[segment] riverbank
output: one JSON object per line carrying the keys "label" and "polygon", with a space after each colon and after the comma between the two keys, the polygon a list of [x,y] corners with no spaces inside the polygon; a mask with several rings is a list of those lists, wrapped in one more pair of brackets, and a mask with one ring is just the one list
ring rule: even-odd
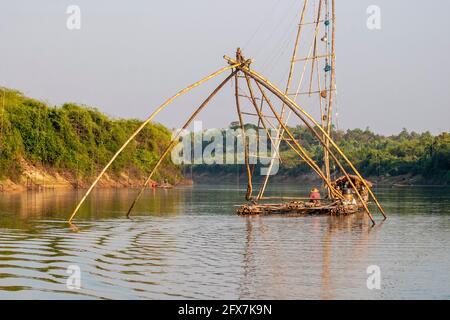
{"label": "riverbank", "polygon": [[[29,163],[22,159],[18,161],[21,168],[21,174],[13,180],[9,178],[0,179],[0,192],[20,192],[28,190],[42,191],[44,190],[85,189],[89,187],[96,177],[82,178],[75,175],[69,172],[61,172],[56,170],[40,168]],[[110,188],[140,188],[146,179],[144,175],[133,175],[128,172],[124,171],[118,174],[112,173],[106,173],[98,183],[96,187],[105,189]],[[188,185],[193,182],[184,178],[177,173],[162,170],[159,175],[161,177],[168,176],[173,185]],[[165,178],[161,178],[152,182],[158,184],[162,184]]]}
{"label": "riverbank", "polygon": [[[27,97],[16,90],[0,88],[0,95],[2,102],[0,106],[0,191],[13,191],[72,188],[84,188],[89,186],[97,175],[134,131],[142,125],[142,121],[134,119],[118,119],[112,118],[91,107],[69,103],[59,106],[51,106],[44,102]],[[163,125],[156,123],[149,123],[141,132],[120,154],[99,183],[99,187],[136,187],[142,184],[159,157],[171,140],[171,131]],[[167,158],[154,175],[154,179],[158,181],[168,180],[171,185],[183,180],[180,169]]]}
{"label": "riverbank", "polygon": [[[403,174],[405,175],[391,176],[370,176],[366,178],[376,186],[385,187],[395,186],[393,187],[415,186],[419,187],[426,186],[449,186],[445,182],[437,177],[435,178],[425,178],[421,175]],[[194,174],[191,179],[197,184],[214,184],[220,181],[223,183],[232,183],[247,184],[247,176],[244,174],[240,174],[239,177],[235,174],[231,173],[217,174],[202,173],[200,174]],[[271,177],[269,181],[273,184],[280,183],[310,185],[319,185],[322,183],[320,179],[318,179],[316,175],[311,173],[293,176],[277,175]],[[262,176],[255,176],[254,183],[260,183],[262,180]]]}

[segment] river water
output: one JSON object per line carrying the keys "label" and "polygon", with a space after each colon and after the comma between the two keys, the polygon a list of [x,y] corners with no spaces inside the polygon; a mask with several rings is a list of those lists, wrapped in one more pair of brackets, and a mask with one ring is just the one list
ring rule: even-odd
{"label": "river water", "polygon": [[[299,217],[266,216],[262,217],[239,217],[234,214],[235,206],[241,203],[245,191],[242,185],[200,185],[169,190],[147,191],[138,204],[131,220],[123,217],[137,191],[133,190],[100,190],[93,193],[76,218],[76,226],[69,227],[65,222],[82,191],[0,194],[0,298],[7,299],[301,299],[450,299],[450,188],[390,188],[375,190],[390,218],[385,221],[373,210],[378,223],[373,229],[364,213],[348,217],[313,216]],[[307,188],[294,185],[283,185],[268,191],[270,195],[307,196]],[[367,284],[369,266],[379,266],[381,288],[369,290]],[[71,289],[67,285],[73,265],[80,270],[80,289]]]}

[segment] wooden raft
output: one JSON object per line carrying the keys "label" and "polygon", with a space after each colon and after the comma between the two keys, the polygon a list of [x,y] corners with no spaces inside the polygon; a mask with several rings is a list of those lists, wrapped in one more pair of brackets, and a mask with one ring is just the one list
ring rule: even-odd
{"label": "wooden raft", "polygon": [[348,215],[356,213],[362,208],[358,205],[343,205],[342,203],[336,202],[326,205],[316,206],[310,203],[301,201],[292,201],[290,202],[285,202],[273,204],[260,204],[252,203],[243,205],[238,208],[236,212],[237,214],[242,216],[255,215],[269,215],[273,214],[290,215],[296,214],[301,215],[309,214],[310,215],[331,215],[335,216]]}

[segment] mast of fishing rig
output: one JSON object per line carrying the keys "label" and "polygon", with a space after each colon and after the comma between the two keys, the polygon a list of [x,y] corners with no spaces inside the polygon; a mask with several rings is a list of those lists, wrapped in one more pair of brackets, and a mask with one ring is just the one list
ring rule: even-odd
{"label": "mast of fishing rig", "polygon": [[[328,135],[331,136],[332,130],[332,123],[333,101],[333,95],[336,89],[335,82],[335,45],[336,23],[335,4],[335,0],[331,0],[331,22],[332,26],[331,53],[331,65],[329,69],[330,73],[330,78],[329,95],[328,106],[326,111],[326,115],[322,114],[322,118],[326,120],[326,125],[325,127]],[[324,147],[324,161],[325,171],[327,179],[331,180],[330,163],[330,159],[328,150]],[[326,17],[326,21],[328,21],[329,26],[329,17]],[[327,141],[327,147],[329,147],[329,141]],[[330,190],[327,191],[330,197]],[[326,72],[328,65],[328,61],[326,67]],[[327,9],[327,16],[329,13]]]}
{"label": "mast of fishing rig", "polygon": [[[305,14],[311,1],[304,0],[303,6],[301,10],[295,43],[290,63],[290,67],[286,87],[285,94],[291,97],[294,102],[301,95],[306,95],[310,97],[314,94],[318,94],[319,98],[321,125],[329,136],[332,132],[333,95],[336,87],[335,82],[335,0],[318,0],[317,11],[314,4],[313,12],[314,22],[305,21]],[[304,32],[303,27],[307,25],[313,25],[313,40],[306,57],[297,58],[300,47],[300,41]],[[329,183],[331,180],[330,154],[324,146],[323,157],[323,165],[326,178]],[[304,64],[296,91],[291,93],[290,92],[294,78],[294,72],[296,64],[301,62]],[[275,155],[272,159],[266,175],[259,191],[258,199],[262,199],[270,177],[275,159]],[[319,39],[325,44],[326,50],[325,54],[319,52],[317,37],[323,22],[325,35]],[[307,91],[301,93],[301,88],[305,78],[306,68],[309,63],[311,63],[309,81],[309,87]],[[282,104],[281,117],[286,126],[291,116],[291,110],[285,116],[285,104]],[[282,139],[285,131],[280,124],[277,131],[277,149]],[[321,84],[321,68],[319,68],[321,58],[325,60],[323,71],[323,84]],[[317,90],[313,90],[314,75],[317,79]],[[329,197],[332,196],[331,191],[327,188]]]}

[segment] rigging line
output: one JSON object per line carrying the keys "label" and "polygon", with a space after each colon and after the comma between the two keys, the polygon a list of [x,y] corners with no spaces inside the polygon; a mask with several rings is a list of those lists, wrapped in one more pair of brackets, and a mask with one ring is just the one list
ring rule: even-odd
{"label": "rigging line", "polygon": [[338,99],[337,80],[337,71],[336,73],[337,67],[336,69],[337,64],[336,60],[337,60],[336,52],[334,52],[334,88],[333,88],[335,93],[334,97],[334,101],[333,103],[336,110],[335,113],[335,122],[337,131],[339,129],[338,120],[338,114],[339,108]]}
{"label": "rigging line", "polygon": [[261,30],[262,26],[266,24],[266,21],[269,16],[273,15],[274,11],[275,13],[275,8],[280,4],[282,0],[278,0],[270,9],[271,10],[267,11],[265,15],[261,22],[255,31],[249,39],[242,47],[244,49],[246,49],[248,45],[252,42],[256,35]]}
{"label": "rigging line", "polygon": [[340,128],[339,123],[339,107],[338,94],[337,83],[336,74],[335,77],[335,82],[334,86],[335,96],[334,102],[335,110],[335,121],[336,129],[338,132]]}
{"label": "rigging line", "polygon": [[297,31],[297,29],[292,29],[291,27],[298,18],[297,14],[293,15],[286,25],[287,26],[286,31],[282,33],[283,35],[278,42],[281,45],[277,45],[277,48],[280,49],[273,54],[272,53],[272,58],[277,56],[281,52],[286,49],[285,47],[291,43],[291,38],[296,35],[295,34]]}
{"label": "rigging line", "polygon": [[[275,28],[272,29],[272,31],[266,39],[267,40],[263,43],[269,43],[267,42],[271,39],[281,26],[284,21],[285,23],[285,20],[284,19],[280,19],[276,25]],[[292,12],[292,8],[295,6],[296,2],[296,1],[292,3],[290,7],[289,5],[287,12]]]}
{"label": "rigging line", "polygon": [[[313,81],[314,71],[314,66],[316,62],[317,56],[317,32],[314,36],[314,44],[313,55],[311,63],[310,83],[309,92],[313,91],[312,90]],[[317,19],[316,17],[317,22],[316,27],[318,26],[320,18],[322,5],[322,0],[320,0],[317,12]]]}
{"label": "rigging line", "polygon": [[[285,24],[286,20],[285,19],[281,19],[277,22],[279,23],[273,28],[269,34],[269,36],[261,43],[263,43],[263,47],[257,51],[259,55],[262,52],[264,52],[264,49],[270,48],[265,44],[270,43],[271,43],[271,40],[276,33],[278,33],[278,30],[284,22]],[[293,12],[292,8],[295,6],[291,5],[288,9],[289,9],[288,12]],[[283,32],[284,35],[287,32]],[[269,47],[273,47],[273,44],[272,46]],[[287,16],[287,15],[288,14],[284,15]],[[291,25],[290,23],[289,26]]]}
{"label": "rigging line", "polygon": [[[302,84],[303,84],[304,76],[306,71],[307,63],[308,65],[307,61],[305,61],[299,84],[296,91],[297,95],[300,92]],[[306,57],[310,58],[312,54],[313,46],[314,42],[314,38],[313,39],[311,45],[309,49],[308,56]],[[315,29],[315,31],[314,36],[317,36],[317,34],[319,30],[319,25],[317,25]],[[298,96],[298,95],[294,97],[293,100],[295,102]]]}
{"label": "rigging line", "polygon": [[268,62],[269,66],[267,69],[269,73],[270,72],[277,66],[280,64],[281,60],[280,58],[284,56],[286,52],[290,49],[291,40],[292,38],[295,34],[295,30],[291,30],[291,31],[285,33],[285,38],[284,38],[282,43],[279,47],[279,50],[275,54],[270,60],[270,62]]}
{"label": "rigging line", "polygon": [[[3,144],[4,128],[4,121],[5,107],[5,103],[6,89],[2,88],[2,117],[0,137],[0,148],[1,148]],[[0,154],[1,156],[1,152]]]}
{"label": "rigging line", "polygon": [[282,39],[276,44],[272,46],[278,48],[270,54],[264,61],[264,63],[260,66],[269,72],[272,72],[276,65],[280,63],[280,57],[285,53],[288,48],[291,41],[291,37],[293,36],[292,30],[284,33],[284,38],[280,38]]}

